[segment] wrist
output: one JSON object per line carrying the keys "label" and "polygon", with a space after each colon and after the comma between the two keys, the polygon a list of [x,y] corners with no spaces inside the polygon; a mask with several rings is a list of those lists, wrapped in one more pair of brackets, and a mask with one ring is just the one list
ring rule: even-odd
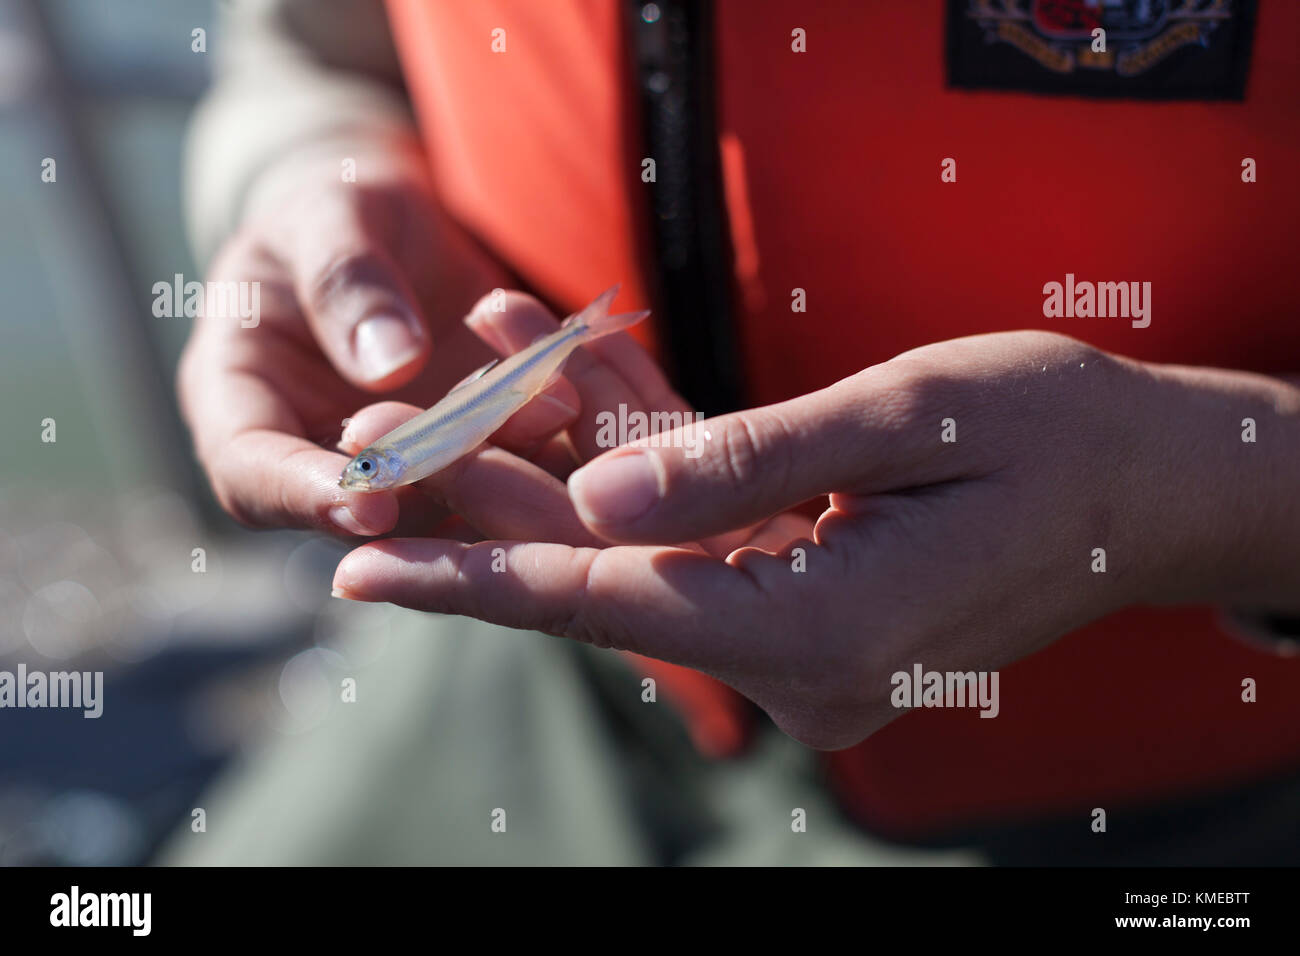
{"label": "wrist", "polygon": [[1300,614],[1300,410],[1300,388],[1285,381],[1253,373],[1134,363],[1138,371],[1138,397],[1144,427],[1133,466],[1144,520],[1136,523],[1143,539],[1136,550],[1146,567],[1143,599],[1156,603],[1218,603],[1280,614]]}

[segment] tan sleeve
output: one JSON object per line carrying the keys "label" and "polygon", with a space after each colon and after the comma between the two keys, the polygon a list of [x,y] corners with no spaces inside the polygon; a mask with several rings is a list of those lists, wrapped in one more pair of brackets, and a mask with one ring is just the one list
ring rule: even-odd
{"label": "tan sleeve", "polygon": [[192,119],[185,151],[184,200],[189,237],[197,259],[204,265],[239,222],[250,190],[261,173],[282,157],[315,144],[345,138],[390,137],[396,130],[408,135],[413,124],[382,0],[230,0],[221,4],[219,28],[209,48],[215,58],[213,86],[199,104]]}

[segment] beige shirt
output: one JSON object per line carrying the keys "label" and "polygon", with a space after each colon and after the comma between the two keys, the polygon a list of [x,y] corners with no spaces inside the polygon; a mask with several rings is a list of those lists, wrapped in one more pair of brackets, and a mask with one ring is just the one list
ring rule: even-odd
{"label": "beige shirt", "polygon": [[196,259],[204,265],[240,222],[251,190],[261,176],[286,156],[343,139],[414,128],[382,0],[231,0],[220,5],[220,27],[210,48],[215,59],[213,86],[201,101],[193,117],[186,148],[184,188],[187,227]]}

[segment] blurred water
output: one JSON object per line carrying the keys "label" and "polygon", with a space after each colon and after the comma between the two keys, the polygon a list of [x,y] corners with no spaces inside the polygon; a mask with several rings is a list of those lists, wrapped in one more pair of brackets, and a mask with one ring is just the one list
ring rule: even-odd
{"label": "blurred water", "polygon": [[[191,51],[191,30],[202,27],[214,49],[213,5],[203,0],[0,0],[0,439],[0,668],[104,671],[104,713],[93,721],[74,709],[0,710],[0,865],[30,863],[101,864],[144,861],[166,831],[188,816],[193,799],[246,733],[266,723],[299,721],[312,710],[311,669],[293,656],[311,646],[337,551],[295,535],[235,535],[210,506],[177,415],[170,383],[189,320],[154,318],[149,309],[154,281],[198,274],[186,246],[180,210],[180,156],[187,115],[208,79],[210,55]],[[56,159],[56,181],[42,182],[42,162]],[[52,418],[55,442],[42,441]]]}

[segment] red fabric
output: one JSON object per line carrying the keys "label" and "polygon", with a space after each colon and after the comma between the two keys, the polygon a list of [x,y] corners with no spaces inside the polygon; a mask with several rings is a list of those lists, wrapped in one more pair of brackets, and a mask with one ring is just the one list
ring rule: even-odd
{"label": "red fabric", "polygon": [[[1279,372],[1300,370],[1300,329],[1294,318],[1300,275],[1294,264],[1294,225],[1300,218],[1298,115],[1300,4],[1261,0],[1246,100],[1241,103],[1120,101],[944,89],[943,3],[807,4],[770,0],[719,0],[721,150],[741,288],[743,351],[757,401],[766,403],[810,391],[913,347],[956,336],[1015,328],[1048,328],[1139,359]],[[1253,651],[1220,633],[1209,610],[1132,610],[1093,625],[1003,672],[1000,717],[937,710],[914,713],[830,761],[832,776],[855,812],[878,827],[906,835],[991,819],[1088,808],[1224,784],[1300,763],[1300,663]],[[645,299],[633,235],[640,201],[639,160],[626,146],[616,5],[592,0],[438,2],[389,0],[397,39],[446,202],[536,286],[566,305],[578,305],[615,278],[624,278],[630,309]],[[1042,285],[1069,272],[1081,280],[1152,282],[1152,325],[1136,330],[1124,319],[1044,319]],[[716,741],[739,741],[735,696],[709,680],[685,679],[696,726],[717,725]],[[1259,681],[1259,703],[1239,700],[1244,676]],[[507,53],[491,54],[491,29],[507,29]],[[1241,160],[1258,160],[1258,183],[1241,183]],[[807,314],[789,311],[794,288],[807,290]],[[957,160],[957,183],[940,182],[940,162]],[[807,30],[807,53],[791,52],[792,28]]]}
{"label": "red fabric", "polygon": [[[875,829],[905,837],[990,820],[1019,819],[1054,812],[1079,814],[1085,821],[1092,808],[1150,801],[1195,788],[1218,788],[1300,762],[1300,731],[1297,726],[1300,660],[1282,660],[1216,632],[1211,614],[1203,609],[1139,609],[1117,615],[1067,636],[1046,650],[1000,672],[1000,715],[982,720],[974,710],[915,710],[857,747],[831,755],[830,773],[853,813]],[[1257,680],[1258,702],[1242,702],[1242,679]]]}
{"label": "red fabric", "polygon": [[[645,296],[633,235],[633,202],[627,188],[629,177],[639,173],[639,161],[627,155],[622,86],[611,79],[622,72],[618,5],[601,0],[562,0],[543,3],[394,0],[389,6],[396,41],[442,193],[443,203],[540,291],[555,301],[577,307],[617,280],[624,282],[618,310],[644,309]],[[504,52],[493,52],[494,39],[504,40]]]}

